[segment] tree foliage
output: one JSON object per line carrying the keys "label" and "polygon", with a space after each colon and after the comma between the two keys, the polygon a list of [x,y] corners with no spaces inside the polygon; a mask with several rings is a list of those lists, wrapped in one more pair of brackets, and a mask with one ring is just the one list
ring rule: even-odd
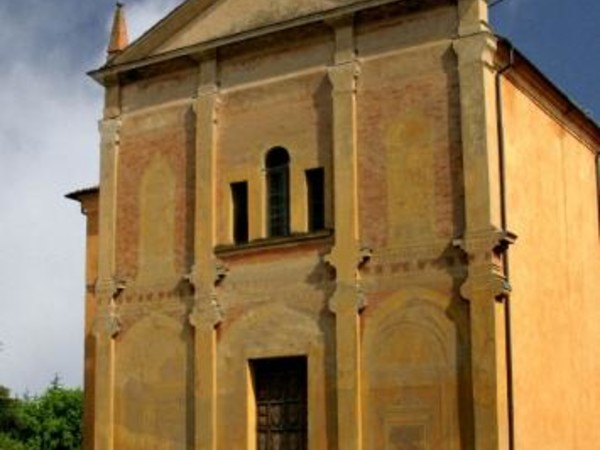
{"label": "tree foliage", "polygon": [[12,398],[7,388],[0,386],[0,449],[5,450],[81,450],[82,430],[83,397],[81,389],[77,388],[73,389],[65,388],[61,383],[59,378],[55,377],[43,394],[39,396],[25,396],[21,398]]}

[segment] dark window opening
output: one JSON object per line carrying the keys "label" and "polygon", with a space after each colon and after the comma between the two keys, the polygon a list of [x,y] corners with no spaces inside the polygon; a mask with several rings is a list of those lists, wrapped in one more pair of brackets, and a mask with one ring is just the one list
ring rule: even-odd
{"label": "dark window opening", "polygon": [[307,363],[305,357],[288,357],[284,358],[263,359],[251,361],[251,368],[253,376],[256,400],[256,418],[257,450],[307,450]]}
{"label": "dark window opening", "polygon": [[287,151],[281,147],[275,147],[268,152],[265,163],[266,169],[267,201],[267,215],[268,235],[272,237],[289,235],[290,231],[289,194],[289,156]]}
{"label": "dark window opening", "polygon": [[324,174],[324,168],[314,168],[306,171],[307,202],[308,216],[308,231],[312,232],[324,229],[325,227],[325,197]]}
{"label": "dark window opening", "polygon": [[244,243],[248,242],[248,191],[247,182],[231,183],[231,189],[233,216],[233,239],[235,243]]}

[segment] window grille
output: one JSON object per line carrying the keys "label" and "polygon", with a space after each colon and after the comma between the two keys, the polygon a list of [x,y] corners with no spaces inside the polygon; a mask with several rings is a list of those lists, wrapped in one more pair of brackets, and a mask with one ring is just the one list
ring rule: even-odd
{"label": "window grille", "polygon": [[307,366],[305,357],[272,358],[251,361],[251,366],[253,374],[256,399],[256,416],[257,450],[307,450]]}
{"label": "window grille", "polygon": [[267,215],[268,235],[272,237],[289,235],[290,231],[289,182],[289,156],[287,150],[281,147],[275,147],[269,151],[266,157],[267,210]]}

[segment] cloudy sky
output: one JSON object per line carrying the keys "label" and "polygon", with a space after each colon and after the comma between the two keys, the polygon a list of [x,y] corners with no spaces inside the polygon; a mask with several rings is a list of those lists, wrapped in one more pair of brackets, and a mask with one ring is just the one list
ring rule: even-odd
{"label": "cloudy sky", "polygon": [[[0,0],[0,343],[0,384],[8,386],[15,393],[40,392],[57,373],[69,387],[82,385],[82,351],[84,220],[76,204],[63,198],[66,192],[97,184],[98,144],[97,121],[101,112],[102,90],[84,72],[99,66],[103,60],[114,0]],[[600,2],[595,0],[504,0],[492,8],[492,21],[496,31],[509,38],[541,69],[581,106],[596,118],[600,118],[600,30]],[[131,37],[135,37],[183,0],[128,0],[126,9]]]}
{"label": "cloudy sky", "polygon": [[[97,183],[99,138],[96,125],[101,112],[102,88],[84,74],[103,63],[114,0],[0,0],[0,343],[0,383],[17,393],[40,392],[57,372],[68,386],[82,385],[83,258],[85,222],[77,204],[64,198],[65,193]],[[131,37],[136,36],[177,5],[179,0],[130,0],[127,5]]]}

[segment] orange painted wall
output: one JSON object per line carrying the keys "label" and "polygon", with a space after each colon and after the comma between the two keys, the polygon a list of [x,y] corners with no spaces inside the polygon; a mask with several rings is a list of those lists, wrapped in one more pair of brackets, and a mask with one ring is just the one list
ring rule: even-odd
{"label": "orange painted wall", "polygon": [[514,386],[516,447],[522,449],[594,449],[600,441],[600,369],[600,326],[600,286],[597,281],[600,274],[600,247],[596,183],[595,156],[589,147],[571,131],[573,125],[566,125],[552,116],[513,82],[506,80],[502,83],[506,144],[507,214],[508,228],[520,237],[510,251],[511,312],[514,365]]}

